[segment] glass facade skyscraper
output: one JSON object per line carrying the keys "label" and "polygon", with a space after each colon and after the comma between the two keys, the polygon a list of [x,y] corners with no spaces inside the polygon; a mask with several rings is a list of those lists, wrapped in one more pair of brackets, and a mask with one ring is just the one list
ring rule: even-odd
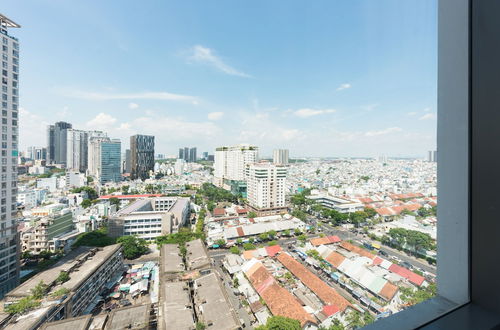
{"label": "glass facade skyscraper", "polygon": [[121,144],[120,140],[114,139],[109,141],[104,141],[100,143],[101,154],[100,179],[100,183],[113,182],[117,182],[121,180]]}

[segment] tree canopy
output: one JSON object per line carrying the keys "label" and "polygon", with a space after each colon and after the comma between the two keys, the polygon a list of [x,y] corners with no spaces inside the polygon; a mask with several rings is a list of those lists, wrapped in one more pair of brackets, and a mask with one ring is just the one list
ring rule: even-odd
{"label": "tree canopy", "polygon": [[255,328],[257,330],[301,330],[302,328],[299,321],[294,319],[281,316],[273,316],[269,318],[268,317],[266,324]]}
{"label": "tree canopy", "polygon": [[117,243],[122,244],[124,256],[127,259],[133,259],[138,257],[148,252],[147,241],[141,238],[134,236],[122,236],[117,239]]}
{"label": "tree canopy", "polygon": [[72,246],[74,248],[81,246],[85,246],[102,247],[110,245],[115,244],[115,239],[111,237],[107,236],[104,230],[101,229],[81,234],[78,237]]}

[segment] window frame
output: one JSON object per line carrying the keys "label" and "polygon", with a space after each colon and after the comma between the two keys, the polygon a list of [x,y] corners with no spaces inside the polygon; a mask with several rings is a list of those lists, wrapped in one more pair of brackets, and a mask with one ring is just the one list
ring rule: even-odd
{"label": "window frame", "polygon": [[438,157],[437,161],[438,215],[437,230],[438,234],[437,273],[437,285],[438,295],[434,298],[414,306],[369,325],[365,329],[414,329],[430,323],[462,307],[470,302],[471,293],[470,288],[470,247],[470,180],[471,176],[470,165],[470,139],[471,135],[470,122],[471,97],[470,92],[470,21],[471,4],[470,0],[438,0],[438,80],[437,143]]}

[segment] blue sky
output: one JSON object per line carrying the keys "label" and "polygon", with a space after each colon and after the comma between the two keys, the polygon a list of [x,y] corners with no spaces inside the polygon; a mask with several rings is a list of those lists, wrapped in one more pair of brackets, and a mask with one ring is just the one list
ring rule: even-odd
{"label": "blue sky", "polygon": [[260,146],[262,155],[270,155],[273,148],[290,148],[290,156],[423,156],[436,145],[436,116],[437,50],[436,1],[426,0],[232,1],[169,1],[157,0],[139,1],[3,0],[1,12],[23,26],[11,31],[21,42],[21,147],[45,145],[45,125],[60,120],[70,121],[75,128],[107,130],[111,137],[121,138],[124,146],[128,146],[128,137],[135,133],[156,135],[157,153],[175,154],[181,146],[197,146],[199,151],[212,151],[216,146],[240,143],[251,143]]}

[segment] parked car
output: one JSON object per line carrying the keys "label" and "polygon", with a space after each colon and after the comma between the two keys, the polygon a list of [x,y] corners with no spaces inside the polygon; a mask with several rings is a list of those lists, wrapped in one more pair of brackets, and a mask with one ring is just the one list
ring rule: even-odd
{"label": "parked car", "polygon": [[413,269],[413,266],[409,263],[405,261],[404,261],[399,264],[403,267],[410,269]]}
{"label": "parked car", "polygon": [[127,299],[123,299],[121,300],[120,301],[120,305],[125,306],[123,307],[132,305],[131,302]]}
{"label": "parked car", "polygon": [[388,255],[385,251],[379,250],[378,253],[382,256],[383,256],[387,257]]}

